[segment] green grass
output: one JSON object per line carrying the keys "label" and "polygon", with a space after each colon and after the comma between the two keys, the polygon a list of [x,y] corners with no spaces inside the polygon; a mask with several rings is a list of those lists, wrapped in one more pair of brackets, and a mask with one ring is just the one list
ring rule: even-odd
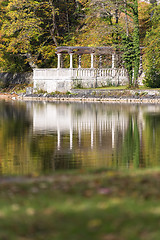
{"label": "green grass", "polygon": [[160,240],[160,223],[159,219],[160,213],[160,193],[159,189],[160,183],[160,171],[156,171],[150,172],[146,171],[129,173],[103,170],[105,171],[93,172],[78,172],[66,174],[61,173],[42,178],[32,178],[31,182],[22,179],[19,183],[7,181],[0,184],[0,239],[5,240],[62,240],[66,239],[73,240],[89,239],[96,240]]}
{"label": "green grass", "polygon": [[[113,90],[132,90],[132,89],[129,88],[128,85],[123,85],[125,86],[111,86],[98,88],[96,89],[100,89]],[[160,88],[151,88],[144,86],[139,86],[139,88],[134,89],[133,87],[133,90],[159,90],[160,90]]]}
{"label": "green grass", "polygon": [[[116,90],[114,91],[119,90],[160,90],[160,88],[154,88],[146,87],[145,85],[141,86],[141,85],[137,88],[133,88],[133,89],[128,87],[128,85],[125,85],[121,86],[108,86],[104,87],[90,88],[88,89],[98,89],[102,90],[100,89],[105,90]],[[84,87],[83,89],[85,89]]]}
{"label": "green grass", "polygon": [[[21,84],[11,85],[7,87],[1,86],[1,81],[0,84],[0,92],[1,92],[5,93],[4,92],[8,93],[15,92],[18,94],[27,92],[26,91],[26,88],[29,87],[33,87],[32,84]],[[132,90],[128,88],[128,85],[123,85],[125,86],[109,86],[105,87],[91,88],[76,88],[78,89],[85,90],[90,89],[95,90],[99,89],[100,90],[116,90],[114,91],[121,90]],[[135,89],[133,87],[133,90],[160,90],[160,88],[149,88],[145,86],[139,86],[139,88]],[[57,91],[55,92],[54,92],[50,95],[60,94],[64,95],[65,93],[61,93]],[[39,94],[40,93],[46,93],[46,91],[40,90],[36,92]],[[68,95],[71,93],[69,92],[66,93]]]}
{"label": "green grass", "polygon": [[128,86],[126,85],[122,86],[113,86],[101,87],[95,88],[97,89],[101,89],[104,90],[102,89],[111,90],[127,90],[128,88]]}

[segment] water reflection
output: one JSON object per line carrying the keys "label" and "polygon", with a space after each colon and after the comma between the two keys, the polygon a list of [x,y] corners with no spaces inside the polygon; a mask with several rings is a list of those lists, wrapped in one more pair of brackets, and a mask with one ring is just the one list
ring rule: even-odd
{"label": "water reflection", "polygon": [[30,171],[32,171],[31,162],[30,157],[29,159],[30,154],[28,146],[28,138],[30,131],[30,125],[32,120],[28,111],[25,104],[14,103],[0,102],[0,174],[24,174],[28,173],[28,168],[30,165]]}
{"label": "water reflection", "polygon": [[58,169],[105,167],[114,168],[121,167],[130,168],[159,166],[160,162],[160,152],[158,140],[160,131],[160,106],[156,105],[142,105],[91,103],[42,103],[31,102],[25,103],[10,103],[0,102],[0,143],[1,141],[0,150],[0,168],[1,174],[26,174],[33,173],[37,174],[41,173],[54,171]]}
{"label": "water reflection", "polygon": [[90,146],[92,150],[96,141],[96,135],[99,135],[99,139],[98,143],[102,146],[102,136],[107,132],[111,132],[112,146],[113,148],[115,144],[115,132],[120,132],[124,133],[126,131],[128,123],[128,116],[125,112],[123,108],[118,106],[118,107],[111,105],[106,106],[105,104],[67,104],[69,105],[63,104],[58,105],[56,104],[47,103],[43,104],[39,104],[39,107],[35,106],[33,109],[33,131],[36,133],[46,133],[57,132],[57,147],[59,151],[61,147],[61,135],[68,133],[70,138],[70,150],[73,146],[73,132],[78,134],[78,141],[81,146],[81,136],[83,132],[90,134]]}

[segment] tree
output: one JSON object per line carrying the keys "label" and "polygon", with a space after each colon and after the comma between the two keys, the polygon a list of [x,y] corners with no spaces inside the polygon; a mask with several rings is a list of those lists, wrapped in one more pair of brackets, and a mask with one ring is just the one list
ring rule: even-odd
{"label": "tree", "polygon": [[75,24],[78,19],[76,13],[76,9],[77,3],[73,0],[67,2],[63,0],[58,1],[48,0],[42,0],[38,1],[34,0],[8,0],[5,7],[6,15],[2,23],[0,31],[3,39],[3,44],[5,53],[19,57],[24,59],[30,66],[32,68],[39,66],[54,66],[55,60],[55,49],[58,45],[64,41],[64,37],[71,32],[73,24]]}
{"label": "tree", "polygon": [[77,36],[77,42],[79,42],[83,45],[96,46],[103,46],[112,45],[113,41],[113,38],[116,36],[118,24],[118,20],[120,15],[119,9],[119,5],[118,0],[108,0],[110,1],[102,0],[91,0],[89,1],[85,1],[85,4],[83,1],[85,12],[84,17],[81,22],[81,24],[77,32],[79,36]]}
{"label": "tree", "polygon": [[150,30],[151,26],[151,19],[152,5],[145,2],[139,2],[138,10],[139,14],[139,23],[140,39],[140,45],[143,46],[144,46],[144,41],[146,34],[146,32]]}
{"label": "tree", "polygon": [[[8,39],[3,36],[1,30],[0,31],[0,70],[3,71],[8,71],[12,72],[13,71],[18,71],[16,72],[22,71],[22,69],[26,71],[28,70],[27,65],[25,62],[24,58],[21,56],[17,56],[17,54],[11,53],[8,52],[6,47],[8,43]],[[9,1],[7,0],[1,0],[0,3],[0,30],[2,26],[4,21],[7,19],[7,6]]]}
{"label": "tree", "polygon": [[[1,31],[2,35],[5,39],[7,44],[7,51],[17,55],[21,55],[25,56],[31,67],[36,67],[40,55],[43,51],[45,53],[48,49],[44,48],[44,45],[46,48],[48,40],[52,39],[54,45],[57,45],[56,35],[58,35],[56,28],[55,21],[55,15],[57,11],[52,5],[50,0],[46,1],[24,0],[12,0],[8,2],[7,8],[7,17],[4,21],[2,25]],[[47,33],[50,32],[50,35]]]}
{"label": "tree", "polygon": [[129,85],[132,86],[132,85],[136,86],[138,78],[140,57],[140,40],[139,29],[138,8],[138,4],[137,0],[129,0],[131,1],[123,0],[108,0],[110,1],[102,0],[93,0],[91,1],[87,1],[85,6],[86,12],[82,27],[80,30],[80,37],[79,37],[81,44],[86,45],[93,45],[101,46],[112,45],[118,53],[121,48],[122,57],[124,64],[128,74]]}
{"label": "tree", "polygon": [[151,29],[147,32],[145,39],[145,43],[144,62],[144,68],[146,77],[145,78],[145,84],[150,87],[160,87],[160,24],[159,26],[160,18],[160,5],[157,6],[156,6],[152,9],[152,13],[153,15],[151,21],[152,25]]}
{"label": "tree", "polygon": [[[126,23],[126,34],[123,33],[122,38],[122,48],[123,53],[122,57],[124,61],[124,64],[128,74],[129,86],[137,86],[138,84],[137,80],[138,80],[139,69],[140,59],[140,38],[139,27],[138,2],[137,0],[125,1],[127,0],[122,0],[123,2],[121,10],[125,15],[129,17],[132,22],[133,26],[133,32],[129,33],[128,27],[128,23]],[[128,21],[127,17],[125,21]]]}

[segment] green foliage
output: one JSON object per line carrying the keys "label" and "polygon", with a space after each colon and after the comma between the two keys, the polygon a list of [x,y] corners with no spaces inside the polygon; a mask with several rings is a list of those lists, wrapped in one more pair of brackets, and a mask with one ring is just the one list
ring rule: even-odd
{"label": "green foliage", "polygon": [[159,87],[160,85],[160,24],[159,26],[160,18],[160,6],[158,5],[152,9],[153,16],[152,17],[152,27],[147,33],[145,38],[145,42],[144,61],[144,68],[146,76],[145,80],[145,84],[148,86],[153,87]]}
{"label": "green foliage", "polygon": [[[4,10],[0,14],[1,15],[0,28],[0,57],[3,61],[3,65],[2,63],[0,67],[4,72],[4,66],[10,70],[7,63],[12,55],[17,56],[15,63],[15,66],[19,60],[23,58],[23,62],[27,65],[29,64],[30,68],[39,67],[51,67],[56,66],[55,47],[63,43],[66,35],[72,35],[71,33],[74,25],[76,26],[78,19],[78,12],[76,12],[77,5],[74,0],[67,2],[62,0],[58,1],[48,0],[42,0],[38,1],[34,0],[11,0],[3,2],[5,1],[0,2],[0,8]],[[18,70],[14,65],[11,69]],[[24,66],[22,66],[23,70],[26,70]]]}
{"label": "green foliage", "polygon": [[133,1],[134,3],[133,20],[134,24],[133,38],[134,46],[135,55],[134,68],[134,84],[136,87],[137,83],[139,70],[140,56],[140,46],[139,31],[139,27],[138,10],[138,1],[136,0]]}
{"label": "green foliage", "polygon": [[71,93],[72,92],[68,91],[67,90],[66,95],[70,95]]}
{"label": "green foliage", "polygon": [[26,72],[31,71],[31,68],[26,60],[26,58],[20,55],[14,54],[8,52],[4,52],[3,55],[3,60],[4,61],[0,62],[0,69],[3,69],[4,72],[9,72],[13,73],[22,72]]}
{"label": "green foliage", "polygon": [[144,44],[144,39],[146,35],[146,33],[151,27],[151,19],[152,9],[152,5],[147,3],[148,2],[139,2],[138,11],[139,9],[139,23],[140,39],[140,43],[142,47]]}
{"label": "green foliage", "polygon": [[155,88],[159,88],[160,86],[160,69],[158,72],[156,68],[152,67],[146,72],[145,80],[144,78],[144,84],[148,87]]}
{"label": "green foliage", "polygon": [[102,0],[101,1],[97,0],[93,1],[89,0],[90,1],[85,1],[84,8],[84,16],[80,22],[81,24],[78,29],[78,35],[76,35],[76,40],[80,45],[97,46],[103,46],[112,45],[114,36],[116,35],[117,31],[116,16],[119,16],[119,13],[118,8],[119,4],[118,2]]}
{"label": "green foliage", "polygon": [[122,35],[122,44],[121,49],[123,53],[122,56],[123,62],[124,60],[124,65],[128,73],[129,79],[129,85],[132,85],[133,73],[133,64],[135,60],[135,55],[133,39],[129,36],[124,35],[123,37]]}
{"label": "green foliage", "polygon": [[38,89],[38,90],[34,92],[37,94],[47,94],[47,91],[41,90],[43,89]]}
{"label": "green foliage", "polygon": [[122,59],[123,57],[125,67],[128,73],[128,76],[129,86],[137,86],[138,75],[139,71],[140,53],[140,41],[139,37],[140,37],[139,31],[139,27],[138,2],[137,0],[133,0],[130,2],[125,2],[124,7],[125,8],[121,10],[126,14],[127,21],[126,19],[127,22],[128,20],[127,16],[131,18],[132,19],[133,27],[133,32],[130,34],[128,30],[128,25],[126,31],[126,36],[123,36],[122,34],[122,49],[124,53],[123,54]]}
{"label": "green foliage", "polygon": [[140,139],[138,126],[137,119],[136,117],[135,119],[131,117],[129,119],[129,125],[124,138],[124,141],[122,149],[122,160],[124,163],[124,165],[129,165],[130,161],[131,163],[132,161],[135,168],[139,167],[140,155]]}
{"label": "green foliage", "polygon": [[74,83],[74,88],[77,89],[82,89],[83,87],[82,81],[80,80],[76,80],[75,78]]}

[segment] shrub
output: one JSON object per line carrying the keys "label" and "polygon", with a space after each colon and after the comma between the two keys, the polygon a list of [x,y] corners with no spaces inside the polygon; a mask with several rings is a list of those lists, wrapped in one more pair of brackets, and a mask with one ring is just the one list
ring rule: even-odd
{"label": "shrub", "polygon": [[148,87],[155,88],[159,88],[160,86],[160,71],[159,71],[155,68],[154,67],[150,68],[149,70],[147,70],[145,75],[146,75],[144,80],[144,84]]}

